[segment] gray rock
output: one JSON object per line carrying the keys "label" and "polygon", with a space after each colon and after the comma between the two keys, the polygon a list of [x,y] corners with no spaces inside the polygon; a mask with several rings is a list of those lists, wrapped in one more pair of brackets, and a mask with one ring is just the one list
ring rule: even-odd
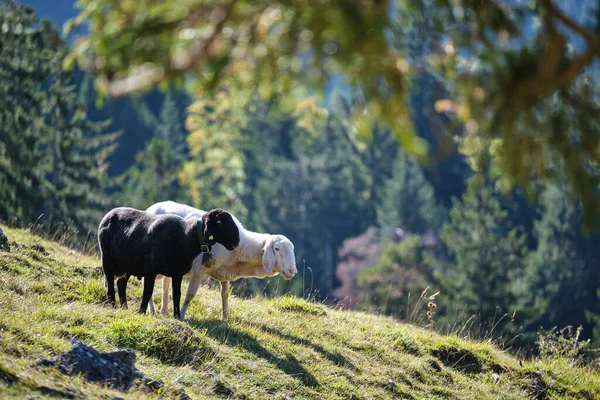
{"label": "gray rock", "polygon": [[10,247],[9,245],[7,236],[4,233],[0,227],[0,251],[10,251]]}
{"label": "gray rock", "polygon": [[71,376],[81,375],[86,380],[108,385],[117,389],[128,390],[136,379],[143,380],[140,389],[144,395],[166,390],[181,400],[190,400],[189,396],[181,389],[174,390],[165,388],[164,383],[147,377],[140,371],[135,368],[135,352],[131,349],[118,350],[113,352],[101,353],[90,346],[80,342],[73,338],[71,342],[71,350],[64,354],[47,359],[41,359],[35,362],[31,367],[53,367],[65,374]]}
{"label": "gray rock", "polygon": [[98,382],[122,390],[130,388],[135,378],[135,354],[132,349],[117,350],[113,352],[101,353],[90,346],[80,342],[75,339],[71,339],[71,350],[64,354],[47,359],[41,359],[32,364],[32,367],[55,367],[64,374],[71,376],[76,376],[80,374],[85,379],[92,382]]}

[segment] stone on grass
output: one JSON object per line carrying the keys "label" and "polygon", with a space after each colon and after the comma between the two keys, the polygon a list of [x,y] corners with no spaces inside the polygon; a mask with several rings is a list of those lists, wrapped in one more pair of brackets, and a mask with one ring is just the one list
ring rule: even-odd
{"label": "stone on grass", "polygon": [[166,389],[162,382],[146,377],[143,373],[135,368],[135,361],[136,357],[134,352],[131,348],[103,353],[99,352],[92,347],[73,338],[71,342],[71,350],[64,354],[47,359],[41,359],[35,362],[31,367],[53,367],[65,374],[71,376],[80,376],[89,381],[107,385],[116,389],[125,390],[130,389],[136,379],[142,380],[140,389],[143,394],[148,394],[167,391],[175,395],[181,400],[189,400],[189,396],[181,389],[175,390]]}
{"label": "stone on grass", "polygon": [[90,346],[80,342],[73,338],[71,341],[71,350],[64,354],[47,359],[41,359],[32,364],[32,367],[54,367],[66,375],[73,376],[81,375],[86,380],[103,384],[107,384],[111,387],[123,390],[130,388],[136,376],[135,361],[136,357],[132,349],[117,350],[113,352],[101,353]]}
{"label": "stone on grass", "polygon": [[0,227],[0,251],[10,251],[10,248],[7,236],[4,233]]}

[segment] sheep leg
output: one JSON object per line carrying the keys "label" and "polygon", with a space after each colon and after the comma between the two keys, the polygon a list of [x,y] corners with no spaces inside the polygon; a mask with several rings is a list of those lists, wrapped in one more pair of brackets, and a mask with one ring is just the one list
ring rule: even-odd
{"label": "sheep leg", "polygon": [[126,289],[128,281],[128,280],[130,276],[131,275],[127,274],[126,275],[117,279],[117,285],[118,293],[120,304],[122,308],[128,308],[126,294]]}
{"label": "sheep leg", "polygon": [[[154,291],[152,295],[152,296],[149,302],[148,307],[151,313],[151,314],[156,315],[156,309],[154,303]],[[159,280],[162,278],[157,277],[157,280]],[[163,277],[164,279],[164,276]],[[164,280],[163,281],[164,283]]]}
{"label": "sheep leg", "polygon": [[181,319],[185,319],[186,312],[192,300],[196,294],[199,288],[201,281],[205,274],[205,271],[202,265],[197,265],[195,263],[191,270],[190,280],[187,291],[185,300],[181,309]]}
{"label": "sheep leg", "polygon": [[143,291],[142,302],[139,311],[140,314],[145,314],[148,307],[148,304],[152,297],[156,275],[152,273],[152,275],[149,274],[144,276]]}
{"label": "sheep leg", "polygon": [[180,307],[181,291],[181,285],[183,276],[180,275],[172,277],[173,296],[174,316],[177,319],[181,319]]}
{"label": "sheep leg", "polygon": [[115,296],[114,277],[113,268],[107,265],[107,261],[103,259],[102,262],[102,266],[105,280],[106,296],[108,304],[115,308]]}
{"label": "sheep leg", "polygon": [[169,281],[171,278],[165,276],[163,279],[162,288],[162,293],[161,306],[160,313],[165,316],[168,315],[169,290]]}
{"label": "sheep leg", "polygon": [[229,291],[230,285],[229,281],[222,281],[220,282],[221,286],[221,291],[222,307],[223,319],[228,319],[229,315],[229,309],[228,305]]}
{"label": "sheep leg", "polygon": [[154,304],[154,299],[153,301],[154,296],[154,292],[148,304],[148,307],[151,314],[156,315],[156,310]]}

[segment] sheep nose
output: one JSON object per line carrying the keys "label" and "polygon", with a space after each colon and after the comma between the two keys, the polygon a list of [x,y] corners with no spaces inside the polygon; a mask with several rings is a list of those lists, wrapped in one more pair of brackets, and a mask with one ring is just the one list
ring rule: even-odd
{"label": "sheep nose", "polygon": [[295,270],[287,270],[289,271],[284,271],[284,275],[288,278],[290,279],[294,277],[296,272]]}

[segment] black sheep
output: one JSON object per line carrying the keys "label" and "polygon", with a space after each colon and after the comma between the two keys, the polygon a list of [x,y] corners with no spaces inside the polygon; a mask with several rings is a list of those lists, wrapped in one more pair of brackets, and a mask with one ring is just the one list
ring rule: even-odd
{"label": "black sheep", "polygon": [[230,251],[236,248],[239,243],[239,231],[232,217],[228,212],[218,209],[211,210],[199,219],[188,221],[173,215],[156,215],[131,208],[121,207],[112,210],[105,215],[100,224],[98,232],[98,238],[105,281],[107,300],[111,305],[115,306],[115,297],[114,280],[116,276],[120,305],[127,308],[126,293],[127,282],[130,276],[144,278],[142,303],[138,312],[145,313],[152,296],[156,275],[172,277],[174,312],[175,318],[180,318],[180,306],[181,284],[183,276],[189,272],[192,266],[192,261],[201,253],[209,253],[214,243],[220,243]]}

